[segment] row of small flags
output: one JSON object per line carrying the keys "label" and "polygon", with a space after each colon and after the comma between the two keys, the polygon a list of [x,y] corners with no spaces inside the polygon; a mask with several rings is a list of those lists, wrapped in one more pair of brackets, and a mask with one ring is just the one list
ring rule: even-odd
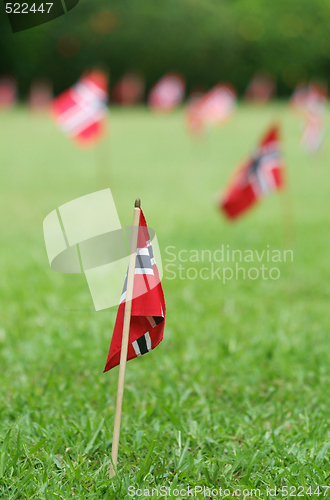
{"label": "row of small flags", "polygon": [[[51,85],[45,81],[37,81],[31,86],[29,98],[30,107],[35,110],[44,109],[50,105],[55,119],[62,130],[82,144],[92,144],[104,136],[105,128],[106,105],[108,100],[108,78],[102,71],[93,71],[82,76],[78,83],[53,100]],[[197,138],[202,137],[209,128],[223,124],[232,115],[236,107],[236,91],[231,85],[219,84],[205,93],[194,92],[188,100],[185,113],[187,129],[192,137]],[[290,101],[291,108],[298,112],[302,121],[301,146],[309,153],[313,154],[319,150],[325,137],[326,123],[327,88],[315,83],[304,83],[297,86]],[[168,73],[157,82],[149,92],[148,105],[151,110],[162,113],[171,111],[183,102],[185,94],[185,80],[179,73]],[[143,80],[138,74],[130,73],[122,78],[115,87],[114,91],[119,103],[127,100],[132,103],[143,94]],[[257,75],[246,90],[249,99],[263,104],[270,99],[274,91],[274,81],[265,75]],[[10,77],[1,77],[0,82],[0,108],[10,108],[17,99],[17,83]],[[91,123],[86,131],[86,123]]]}
{"label": "row of small flags", "polygon": [[[105,372],[119,365],[118,385],[112,445],[112,460],[110,468],[110,477],[114,476],[116,472],[126,365],[127,361],[141,356],[153,350],[163,339],[165,324],[166,308],[164,295],[147,225],[138,199],[135,204],[130,261],[124,282],[109,350],[104,371]],[[233,218],[237,217],[253,206],[260,198],[271,191],[278,189],[283,186],[283,168],[279,145],[278,126],[273,126],[266,134],[253,156],[241,166],[230,183],[224,195],[220,200],[220,205],[228,217]],[[86,88],[80,87],[73,92],[75,107],[81,98],[89,100],[89,94],[96,84],[101,82],[95,78],[86,82]],[[134,228],[138,229],[134,244]],[[45,232],[46,247],[48,243]]]}
{"label": "row of small flags", "polygon": [[[172,109],[174,101],[181,103],[185,96],[185,79],[178,73],[167,73],[164,77],[159,80],[150,91],[148,98],[150,105],[165,110]],[[124,105],[131,105],[139,103],[143,101],[145,93],[145,79],[140,73],[129,71],[124,74],[112,87],[111,92],[111,99],[114,103]],[[259,104],[265,104],[271,100],[275,94],[275,81],[269,74],[260,72],[252,78],[245,92],[244,97],[247,102]],[[17,98],[17,80],[11,76],[2,76],[0,79],[0,102],[4,106],[9,106],[15,103]],[[40,93],[45,94],[46,88],[48,98],[52,93],[52,87],[49,81],[45,80],[36,80],[31,85],[30,94]],[[168,97],[172,92],[174,99]],[[197,92],[195,90],[188,100]]]}
{"label": "row of small flags", "polygon": [[[133,242],[130,255],[134,255],[133,266],[131,259],[124,282],[115,324],[104,372],[120,365],[112,447],[112,464],[109,477],[114,477],[117,459],[126,362],[151,351],[162,341],[164,332],[166,311],[164,296],[145,218],[138,202],[134,211],[134,219],[138,228],[135,247],[132,254]],[[263,197],[269,193],[280,189],[284,185],[283,164],[281,153],[278,126],[272,126],[267,132],[252,156],[241,164],[233,176],[224,192],[219,198],[219,206],[228,218],[235,219],[247,211]],[[80,143],[93,143],[105,133],[105,118],[107,111],[107,78],[101,71],[94,71],[80,78],[78,83],[52,101],[51,111],[55,120],[64,133]],[[222,123],[232,115],[236,105],[236,95],[234,89],[227,85],[218,85],[202,96],[195,96],[188,104],[187,115],[191,133],[200,134],[209,127],[216,126]],[[151,91],[149,105],[155,109],[164,108],[169,111],[182,102],[184,94],[184,82],[176,75],[167,76],[163,82],[159,82]],[[138,210],[138,218],[135,217]]]}

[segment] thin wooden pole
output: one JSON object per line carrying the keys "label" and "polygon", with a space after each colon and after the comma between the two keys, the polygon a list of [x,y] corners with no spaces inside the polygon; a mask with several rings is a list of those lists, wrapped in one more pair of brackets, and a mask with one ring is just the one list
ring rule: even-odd
{"label": "thin wooden pole", "polygon": [[294,208],[293,195],[290,184],[290,181],[288,177],[288,169],[286,169],[284,183],[285,181],[286,185],[281,193],[279,193],[283,223],[283,227],[284,239],[285,243],[289,245],[294,245],[295,241],[295,233],[294,212]]}
{"label": "thin wooden pole", "polygon": [[121,417],[124,388],[124,383],[128,348],[129,332],[131,318],[131,314],[135,268],[136,255],[140,214],[140,199],[136,199],[135,204],[133,223],[132,238],[127,280],[127,286],[124,317],[122,342],[119,372],[118,383],[116,406],[113,435],[112,450],[112,463],[110,467],[110,478],[114,477],[115,473],[114,469],[117,465]]}

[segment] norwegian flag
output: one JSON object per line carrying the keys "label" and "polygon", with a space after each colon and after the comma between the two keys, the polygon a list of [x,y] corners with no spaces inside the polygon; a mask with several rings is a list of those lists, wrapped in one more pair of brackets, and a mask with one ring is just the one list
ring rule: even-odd
{"label": "norwegian flag", "polygon": [[253,78],[246,90],[244,96],[246,101],[256,104],[263,105],[269,102],[274,95],[275,91],[275,82],[271,75],[266,74],[262,73],[257,73]]}
{"label": "norwegian flag", "polygon": [[51,112],[56,122],[63,132],[82,145],[92,145],[103,136],[105,128],[105,118],[107,111],[106,104],[108,99],[107,88],[107,77],[103,72],[95,70],[89,74],[85,75],[72,87],[53,100],[51,106]]}
{"label": "norwegian flag", "polygon": [[217,126],[220,125],[232,115],[236,105],[236,93],[234,87],[224,84],[217,85],[203,96],[190,102],[187,109],[187,117],[188,129],[193,135],[197,135],[203,133],[207,127]]}
{"label": "norwegian flag", "polygon": [[141,102],[143,98],[145,90],[145,81],[142,75],[138,73],[129,72],[124,74],[120,80],[116,83],[112,90],[112,97],[115,102],[125,106],[129,106]]}
{"label": "norwegian flag", "polygon": [[306,119],[303,130],[301,138],[301,143],[306,152],[310,154],[313,154],[318,152],[323,142],[326,132],[324,120],[322,116],[310,114]]}
{"label": "norwegian flag", "polygon": [[185,90],[185,80],[180,74],[174,73],[168,73],[155,84],[150,91],[148,98],[148,104],[151,109],[155,111],[167,112],[171,111],[179,105],[183,101]]}
{"label": "norwegian flag", "polygon": [[302,128],[301,143],[306,152],[312,154],[317,152],[320,148],[324,139],[326,130],[325,121],[327,98],[327,92],[326,88],[314,83],[308,84],[301,84],[297,86],[294,92],[290,103],[294,110],[301,114],[304,120]]}
{"label": "norwegian flag", "polygon": [[305,116],[305,117],[311,114],[316,115],[320,115],[324,114],[327,102],[327,92],[326,88],[316,83],[310,82],[312,83],[301,83],[297,85],[290,100],[290,104],[292,107],[294,109]]}
{"label": "norwegian flag", "polygon": [[15,79],[11,77],[7,76],[2,76],[0,79],[0,109],[7,109],[11,107],[16,103],[17,95],[17,83]]}
{"label": "norwegian flag", "polygon": [[[129,340],[127,360],[133,359],[146,353],[152,350],[160,343],[163,338],[166,308],[163,291],[154,257],[149,234],[145,218],[140,208],[140,214],[138,238],[133,293],[131,317],[129,335]],[[120,359],[127,287],[127,274],[125,281],[121,297],[113,334],[106,364],[104,371],[105,372],[120,364]]]}
{"label": "norwegian flag", "polygon": [[283,185],[283,165],[280,150],[278,126],[273,126],[266,134],[259,147],[251,159],[246,162],[236,173],[220,202],[220,206],[228,218],[233,219],[237,217],[254,205],[257,201],[273,191],[279,190]]}

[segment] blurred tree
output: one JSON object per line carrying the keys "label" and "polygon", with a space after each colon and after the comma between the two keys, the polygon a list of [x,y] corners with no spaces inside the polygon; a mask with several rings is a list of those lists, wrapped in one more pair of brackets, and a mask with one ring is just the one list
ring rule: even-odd
{"label": "blurred tree", "polygon": [[13,34],[3,8],[0,21],[0,72],[15,75],[19,82],[21,95],[25,96],[32,80],[38,77],[51,78],[56,94],[75,82],[86,68],[101,64],[109,68],[112,81],[116,81],[126,70],[137,70],[145,75],[148,89],[166,71],[179,71],[186,77],[189,90],[198,87],[207,88],[220,81],[230,81],[241,94],[256,71],[268,71],[277,79],[279,95],[287,95],[300,79],[319,78],[329,82],[330,48],[330,0],[298,0],[270,2],[263,0],[145,0],[99,0],[95,2],[80,0],[79,4],[66,15],[44,25],[25,31]]}

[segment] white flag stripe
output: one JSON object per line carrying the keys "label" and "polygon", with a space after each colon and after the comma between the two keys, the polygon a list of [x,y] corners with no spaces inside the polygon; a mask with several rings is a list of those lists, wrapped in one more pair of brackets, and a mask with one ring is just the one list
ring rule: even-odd
{"label": "white flag stripe", "polygon": [[120,299],[120,303],[121,303],[126,299],[127,291],[125,290],[122,294]]}
{"label": "white flag stripe", "polygon": [[69,120],[79,111],[79,108],[83,109],[87,107],[93,106],[100,107],[105,107],[105,102],[98,99],[88,100],[83,99],[77,94],[75,86],[69,90],[71,98],[74,102],[70,107],[61,113],[57,118],[62,121]]}
{"label": "white flag stripe", "polygon": [[151,316],[147,316],[147,319],[153,328],[156,326],[156,323],[153,317]]}
{"label": "white flag stripe", "polygon": [[132,344],[132,345],[137,356],[140,356],[141,354],[137,341],[134,341]]}
{"label": "white flag stripe", "polygon": [[61,127],[64,131],[68,132],[74,129],[82,129],[86,128],[86,123],[92,123],[103,117],[106,111],[106,107],[100,103],[96,105],[89,105],[81,108],[75,105],[70,111],[71,116],[69,117],[61,115],[58,118]]}
{"label": "white flag stripe", "polygon": [[92,115],[88,117],[82,122],[78,124],[73,128],[69,131],[67,131],[68,135],[76,135],[80,133],[82,131],[86,129],[90,126],[98,122],[105,116],[105,112],[101,110],[99,112]]}
{"label": "white flag stripe", "polygon": [[102,101],[106,102],[107,98],[107,96],[105,92],[100,88],[91,82],[87,82],[85,83],[78,83],[74,88],[79,97],[88,102],[98,101]]}
{"label": "white flag stripe", "polygon": [[145,335],[146,342],[148,351],[152,350],[151,349],[151,340],[149,332],[146,332]]}
{"label": "white flag stripe", "polygon": [[152,269],[148,268],[136,268],[135,270],[135,274],[141,274],[154,275],[154,273]]}
{"label": "white flag stripe", "polygon": [[136,254],[139,255],[147,255],[148,257],[149,253],[148,248],[137,248]]}

